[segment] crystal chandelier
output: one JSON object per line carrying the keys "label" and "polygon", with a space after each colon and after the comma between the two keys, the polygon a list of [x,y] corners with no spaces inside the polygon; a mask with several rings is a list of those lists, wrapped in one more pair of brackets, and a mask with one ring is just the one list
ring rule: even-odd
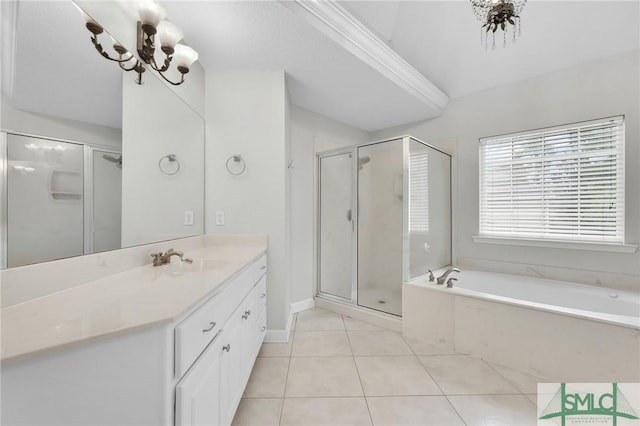
{"label": "crystal chandelier", "polygon": [[516,34],[519,36],[521,32],[521,23],[519,15],[525,5],[527,0],[470,0],[476,17],[483,24],[481,28],[481,39],[487,47],[489,35],[491,32],[492,46],[495,50],[496,30],[501,29],[503,33],[503,46],[506,48],[507,32],[511,26],[513,34],[513,43],[516,39]]}

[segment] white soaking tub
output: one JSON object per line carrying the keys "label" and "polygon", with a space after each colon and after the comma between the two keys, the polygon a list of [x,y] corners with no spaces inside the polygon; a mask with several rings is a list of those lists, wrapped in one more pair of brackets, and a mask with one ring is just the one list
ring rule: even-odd
{"label": "white soaking tub", "polygon": [[[452,288],[430,282],[405,283],[403,287],[403,334],[429,341],[494,362],[557,381],[577,382],[640,382],[640,294],[545,279],[476,271],[463,271],[449,275],[458,279]],[[445,270],[433,271],[437,277]]]}

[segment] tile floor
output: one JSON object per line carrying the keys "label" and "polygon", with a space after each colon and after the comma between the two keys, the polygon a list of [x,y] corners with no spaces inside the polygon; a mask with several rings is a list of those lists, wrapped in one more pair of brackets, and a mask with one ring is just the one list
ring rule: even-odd
{"label": "tile floor", "polygon": [[308,425],[327,426],[368,425],[398,426],[403,425],[436,426],[459,425],[493,425],[520,426],[536,424],[535,397],[537,378],[509,368],[490,364],[482,360],[443,349],[426,342],[405,338],[401,334],[325,310],[316,308],[298,313],[290,343],[267,343],[263,345],[233,423],[234,426]]}

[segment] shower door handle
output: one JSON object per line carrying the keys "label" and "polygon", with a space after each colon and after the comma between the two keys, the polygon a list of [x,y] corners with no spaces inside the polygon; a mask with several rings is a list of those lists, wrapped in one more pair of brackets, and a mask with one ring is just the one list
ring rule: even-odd
{"label": "shower door handle", "polygon": [[348,209],[347,212],[346,217],[347,215],[347,220],[351,222],[352,220],[352,209]]}

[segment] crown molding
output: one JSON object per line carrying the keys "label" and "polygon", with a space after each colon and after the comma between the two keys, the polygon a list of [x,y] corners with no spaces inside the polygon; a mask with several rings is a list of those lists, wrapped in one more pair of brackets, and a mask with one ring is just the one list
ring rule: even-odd
{"label": "crown molding", "polygon": [[369,29],[336,1],[332,0],[313,1],[305,0],[281,0],[280,3],[315,27],[324,34],[404,90],[423,102],[434,111],[434,115],[439,115],[447,104],[449,97],[393,50],[377,35]]}

